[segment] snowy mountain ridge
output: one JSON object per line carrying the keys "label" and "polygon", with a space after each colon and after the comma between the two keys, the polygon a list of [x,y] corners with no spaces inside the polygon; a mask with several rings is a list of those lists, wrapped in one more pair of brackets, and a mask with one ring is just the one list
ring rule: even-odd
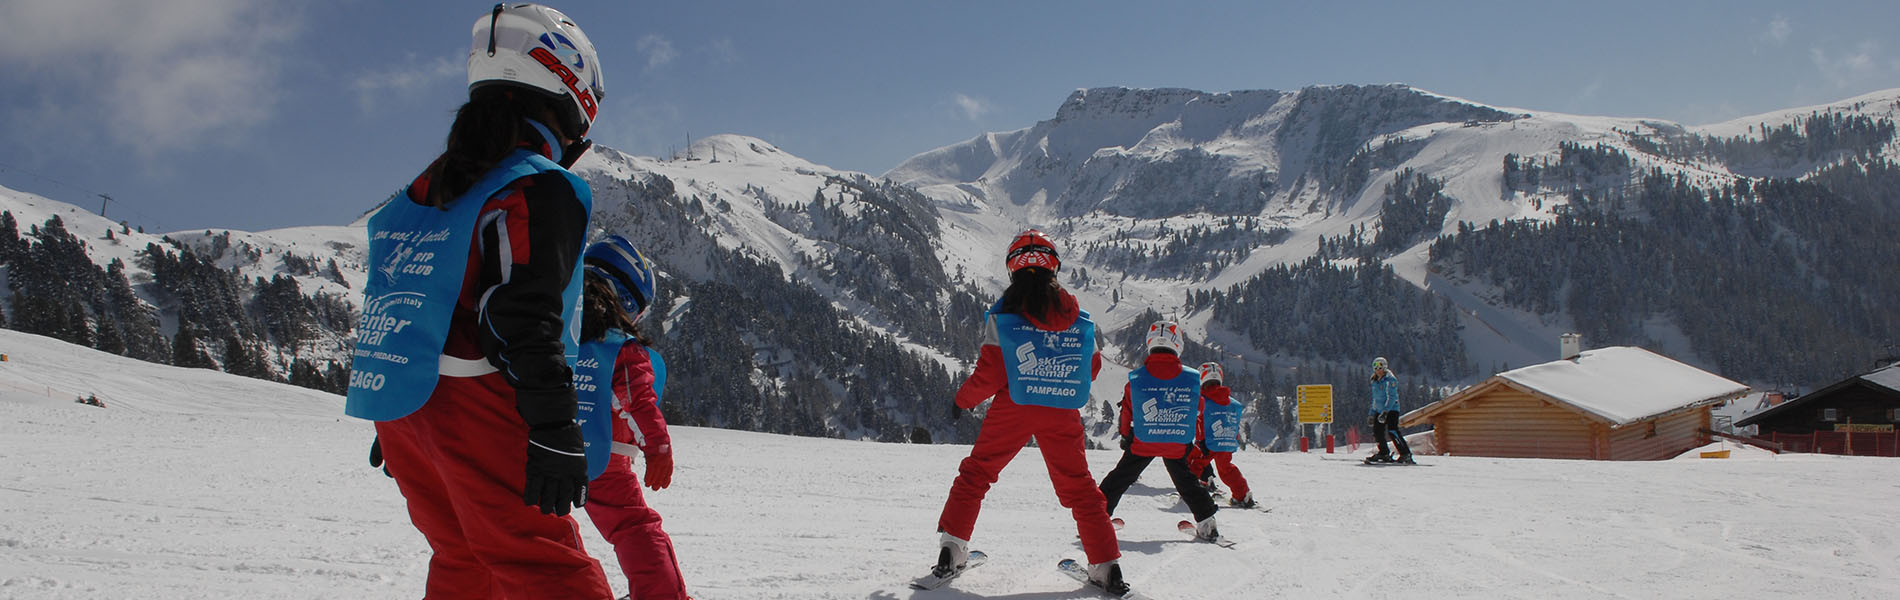
{"label": "snowy mountain ridge", "polygon": [[[1634,163],[1620,175],[1591,181],[1582,191],[1625,190],[1654,168],[1712,188],[1753,177],[1804,177],[1835,162],[1805,161],[1776,165],[1732,165],[1660,152],[1647,142],[1685,135],[1761,140],[1766,131],[1820,114],[1893,120],[1900,109],[1900,89],[1701,127],[1689,127],[1654,119],[1585,116],[1489,106],[1396,84],[1379,86],[1316,86],[1293,92],[1267,90],[1213,93],[1176,89],[1095,88],[1073,92],[1051,119],[1021,130],[989,134],[918,155],[885,174],[937,200],[952,223],[989,236],[975,245],[997,247],[1022,226],[1042,226],[1073,248],[1133,239],[1150,247],[1163,246],[1165,231],[1217,226],[1237,219],[1286,231],[1242,251],[1244,257],[1209,276],[1113,268],[1086,251],[1068,262],[1088,269],[1092,280],[1115,282],[1108,288],[1078,285],[1100,314],[1114,321],[1153,307],[1165,314],[1178,306],[1182,289],[1224,290],[1273,267],[1313,257],[1323,239],[1370,236],[1380,228],[1382,195],[1400,174],[1422,175],[1441,182],[1451,207],[1436,231],[1384,258],[1401,277],[1467,310],[1467,339],[1477,364],[1521,363],[1554,353],[1556,336],[1568,326],[1492,306],[1485,289],[1455,286],[1427,269],[1426,247],[1436,235],[1453,233],[1462,225],[1526,219],[1548,222],[1564,211],[1576,186],[1508,188],[1503,165],[1508,157],[1524,162],[1561,160],[1564,144],[1628,153]],[[1889,139],[1875,154],[1884,160],[1900,156],[1900,142]],[[1231,334],[1207,329],[1202,336],[1231,339]]]}

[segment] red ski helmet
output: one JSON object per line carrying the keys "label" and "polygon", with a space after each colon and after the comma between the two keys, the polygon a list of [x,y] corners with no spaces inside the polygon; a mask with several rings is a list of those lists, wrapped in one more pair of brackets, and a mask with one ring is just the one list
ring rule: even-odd
{"label": "red ski helmet", "polygon": [[1060,261],[1054,245],[1038,229],[1029,229],[1018,235],[1011,244],[1006,255],[1006,264],[1008,271],[1012,273],[1023,268],[1038,267],[1058,272],[1060,265]]}

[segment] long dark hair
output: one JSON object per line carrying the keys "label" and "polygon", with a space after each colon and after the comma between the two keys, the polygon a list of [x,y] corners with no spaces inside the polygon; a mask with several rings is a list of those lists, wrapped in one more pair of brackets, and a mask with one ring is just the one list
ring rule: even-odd
{"label": "long dark hair", "polygon": [[1002,295],[1000,311],[1026,317],[1042,317],[1055,308],[1058,301],[1060,288],[1053,271],[1038,267],[1029,267],[1015,270],[1011,275],[1011,283]]}
{"label": "long dark hair", "polygon": [[603,339],[609,328],[619,329],[644,345],[651,346],[652,342],[639,331],[633,318],[621,306],[614,288],[604,278],[591,272],[584,273],[581,340],[585,343]]}
{"label": "long dark hair", "polygon": [[[445,149],[427,169],[427,195],[419,200],[430,206],[444,208],[462,194],[524,141],[540,137],[524,119],[543,120],[550,107],[541,95],[512,90],[507,86],[491,85],[473,90],[469,101],[459,108],[446,141]],[[550,145],[560,144],[557,140],[543,140]]]}

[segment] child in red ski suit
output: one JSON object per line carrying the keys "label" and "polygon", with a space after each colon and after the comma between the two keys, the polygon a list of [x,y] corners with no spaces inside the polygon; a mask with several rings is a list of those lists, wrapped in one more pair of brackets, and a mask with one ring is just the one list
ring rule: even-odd
{"label": "child in red ski suit", "polygon": [[[1119,428],[1124,451],[1116,466],[1101,480],[1100,489],[1112,514],[1126,490],[1134,484],[1156,457],[1161,459],[1181,498],[1191,510],[1197,537],[1211,541],[1219,539],[1215,518],[1218,509],[1208,492],[1193,475],[1187,460],[1194,439],[1193,424],[1198,417],[1183,415],[1184,411],[1198,410],[1198,403],[1190,396],[1199,383],[1199,373],[1181,364],[1179,353],[1184,344],[1178,323],[1160,321],[1151,325],[1144,344],[1150,352],[1141,367],[1132,372],[1120,403]],[[1142,424],[1167,422],[1180,441],[1149,439],[1137,425],[1138,419]],[[1157,379],[1174,390],[1163,394],[1146,391],[1137,383]],[[1164,397],[1170,401],[1165,409],[1157,410],[1158,401]]]}
{"label": "child in red ski suit", "polygon": [[[1232,462],[1233,451],[1211,451],[1208,446],[1208,430],[1206,426],[1210,404],[1217,408],[1232,407],[1231,389],[1223,384],[1224,370],[1216,363],[1209,362],[1201,365],[1202,380],[1201,389],[1201,423],[1197,424],[1197,438],[1202,441],[1190,457],[1190,465],[1197,478],[1202,477],[1211,462],[1216,468],[1220,478],[1232,489],[1228,504],[1235,507],[1252,508],[1257,504],[1251,496],[1249,485],[1242,474]],[[1232,433],[1238,436],[1238,428]]]}
{"label": "child in red ski suit", "polygon": [[[1103,499],[1088,469],[1084,433],[1078,409],[1020,403],[1011,397],[1011,380],[1021,376],[1009,366],[999,339],[1010,334],[1002,324],[1020,318],[1042,332],[1065,332],[1084,325],[1088,332],[1086,345],[1075,350],[1082,355],[1065,357],[1078,365],[1086,360],[1090,381],[1100,367],[1100,356],[1093,345],[1093,326],[1074,298],[1054,280],[1059,264],[1054,245],[1033,228],[1016,237],[1005,260],[1013,282],[984,324],[984,340],[975,369],[956,393],[955,404],[961,409],[973,409],[988,398],[993,400],[970,455],[963,460],[940,517],[941,545],[938,568],[932,572],[951,576],[962,569],[982,500],[1002,470],[1033,436],[1037,442],[1061,505],[1071,510],[1089,564],[1089,577],[1108,590],[1126,589],[1118,566],[1119,546]],[[1080,400],[1088,399],[1085,387]]]}
{"label": "child in red ski suit", "polygon": [[[582,326],[583,358],[602,358],[611,353],[611,364],[584,365],[580,372],[588,377],[608,380],[611,398],[597,404],[610,404],[613,450],[603,472],[591,481],[586,510],[597,529],[614,547],[620,566],[629,583],[630,597],[639,600],[688,600],[676,556],[659,514],[644,502],[640,478],[633,472],[631,455],[638,451],[645,459],[645,486],[656,491],[669,487],[673,469],[671,438],[659,406],[662,381],[657,381],[654,359],[648,348],[651,342],[640,335],[637,323],[655,296],[656,273],[650,261],[622,237],[613,236],[589,246],[585,253],[586,276]],[[585,394],[594,392],[593,386],[576,382]],[[586,396],[590,408],[599,397]],[[600,369],[611,369],[611,376],[603,376]]]}
{"label": "child in red ski suit", "polygon": [[[591,144],[583,138],[594,117],[599,78],[595,50],[571,20],[553,9],[532,4],[512,4],[485,11],[476,23],[474,42],[489,51],[469,54],[469,101],[457,112],[444,153],[385,209],[414,211],[406,202],[443,214],[478,203],[479,215],[466,251],[466,269],[430,271],[424,277],[460,276],[459,299],[425,308],[433,314],[452,311],[439,351],[405,364],[409,374],[426,369],[433,386],[424,403],[392,418],[351,413],[378,421],[371,465],[385,463],[407,503],[408,515],[432,548],[424,597],[433,599],[548,598],[607,600],[613,596],[600,565],[585,551],[570,509],[586,503],[586,466],[569,363],[563,296],[573,283],[589,219],[586,183],[564,170]],[[507,163],[529,155],[561,167],[514,179],[492,195],[476,186]],[[577,57],[571,65],[539,63],[529,55],[549,52],[534,40],[560,35]],[[377,260],[372,276],[392,279],[405,259],[411,267],[428,257],[400,252]],[[409,395],[371,395],[367,407],[402,404]],[[420,339],[417,328],[389,332],[398,339]],[[371,219],[372,246],[380,232]]]}

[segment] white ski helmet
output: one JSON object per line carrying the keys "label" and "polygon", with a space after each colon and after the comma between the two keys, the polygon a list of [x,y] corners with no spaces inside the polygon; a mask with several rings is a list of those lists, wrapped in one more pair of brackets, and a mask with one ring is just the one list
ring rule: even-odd
{"label": "white ski helmet", "polygon": [[597,52],[589,39],[574,22],[558,10],[533,3],[501,3],[475,21],[467,68],[469,91],[488,85],[511,84],[548,95],[558,114],[563,134],[573,140],[581,140],[594,120],[604,91]]}
{"label": "white ski helmet", "polygon": [[1216,362],[1206,362],[1201,364],[1199,368],[1200,374],[1200,383],[1203,387],[1210,383],[1224,384],[1224,370],[1220,364]]}
{"label": "white ski helmet", "polygon": [[1389,370],[1387,359],[1383,357],[1376,357],[1372,363],[1372,368],[1375,370],[1380,370],[1382,369]]}
{"label": "white ski helmet", "polygon": [[1179,326],[1175,322],[1163,320],[1156,322],[1150,326],[1145,338],[1145,346],[1151,352],[1157,348],[1168,349],[1178,356],[1181,352],[1183,347],[1183,338]]}

